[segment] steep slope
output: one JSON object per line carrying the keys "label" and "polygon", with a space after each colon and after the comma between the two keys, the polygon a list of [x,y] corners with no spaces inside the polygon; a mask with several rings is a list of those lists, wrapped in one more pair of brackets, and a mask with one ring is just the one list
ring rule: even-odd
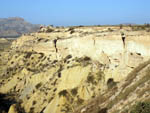
{"label": "steep slope", "polygon": [[[55,28],[49,33],[31,33],[31,34],[22,36],[13,42],[10,50],[6,53],[2,52],[0,58],[3,65],[1,65],[0,82],[0,93],[4,95],[12,95],[14,102],[11,104],[19,103],[19,108],[23,109],[19,112],[34,113],[60,113],[83,112],[95,112],[95,113],[103,108],[107,108],[108,112],[114,112],[117,110],[122,111],[127,102],[131,103],[142,98],[141,90],[138,93],[133,99],[126,99],[125,103],[119,103],[128,96],[128,92],[132,96],[136,86],[140,86],[141,84],[148,83],[149,79],[149,76],[147,71],[149,66],[149,61],[142,65],[140,64],[148,60],[150,56],[149,54],[150,48],[148,43],[150,40],[150,34],[144,31],[137,32],[129,31],[126,40],[126,45],[124,46],[121,38],[120,31],[117,27],[111,28],[115,30],[110,32],[107,28],[95,27],[77,27],[75,28]],[[142,90],[146,90],[147,85],[142,85]],[[121,106],[115,109],[115,104]],[[138,98],[139,94],[141,97]],[[136,66],[140,65],[140,67]]]}
{"label": "steep slope", "polygon": [[[149,89],[150,81],[150,60],[146,62],[142,64],[141,64],[130,73],[124,81],[123,81],[115,87],[106,91],[105,92],[89,102],[87,105],[83,106],[76,111],[74,112],[77,113],[130,113],[132,109],[133,106],[139,102],[150,102],[150,87]],[[148,113],[148,111],[146,112]],[[150,108],[149,109],[150,111]]]}
{"label": "steep slope", "polygon": [[[74,102],[72,106],[76,105],[79,101],[84,101],[93,96],[97,96],[95,92],[99,92],[102,83],[99,81],[103,75],[103,73],[99,70],[93,72],[92,69],[92,64],[91,59],[87,57],[78,59],[79,58],[73,59],[71,59],[70,56],[67,57],[61,61],[50,61],[49,58],[45,58],[45,56],[42,57],[41,54],[36,53],[32,53],[31,57],[30,58],[29,57],[31,53],[18,53],[21,54],[18,58],[14,58],[16,59],[14,63],[13,62],[13,67],[11,66],[7,68],[5,72],[2,76],[1,82],[1,86],[0,91],[5,94],[8,93],[15,92],[19,98],[23,101],[22,104],[26,112],[41,112],[43,108],[47,106],[45,112],[67,112],[71,110],[70,106],[65,106],[74,101]],[[23,61],[21,60],[25,60],[25,64],[21,63]],[[24,56],[29,58],[29,59],[24,59]],[[59,103],[60,107],[56,107]],[[54,105],[53,109],[50,108]],[[12,63],[12,60],[10,60],[10,63]],[[95,77],[93,76],[91,75],[95,75]],[[19,54],[14,54],[17,55]],[[86,87],[89,86],[88,88]]]}

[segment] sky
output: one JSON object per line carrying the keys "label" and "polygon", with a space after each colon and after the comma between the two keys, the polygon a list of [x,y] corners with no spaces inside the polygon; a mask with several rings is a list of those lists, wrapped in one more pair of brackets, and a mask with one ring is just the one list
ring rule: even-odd
{"label": "sky", "polygon": [[108,25],[126,23],[142,24],[146,23],[150,23],[150,0],[1,0],[0,3],[0,18],[15,17],[21,17],[30,22],[34,24],[41,24],[50,25],[61,26],[82,25]]}

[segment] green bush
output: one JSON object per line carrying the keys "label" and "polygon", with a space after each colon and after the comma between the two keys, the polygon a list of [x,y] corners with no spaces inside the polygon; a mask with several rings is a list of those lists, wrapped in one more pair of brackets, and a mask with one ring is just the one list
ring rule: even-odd
{"label": "green bush", "polygon": [[131,108],[131,113],[150,113],[150,102],[139,102],[135,105],[134,105],[132,109]]}

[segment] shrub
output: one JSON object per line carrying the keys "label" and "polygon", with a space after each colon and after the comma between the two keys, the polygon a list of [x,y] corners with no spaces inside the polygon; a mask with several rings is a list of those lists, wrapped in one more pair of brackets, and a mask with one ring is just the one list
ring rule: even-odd
{"label": "shrub", "polygon": [[98,81],[102,80],[103,76],[104,76],[104,72],[100,71],[99,71],[95,74],[97,75],[97,79]]}
{"label": "shrub", "polygon": [[27,52],[25,56],[23,57],[27,58],[31,58],[30,57],[32,54],[32,52]]}
{"label": "shrub", "polygon": [[61,97],[62,96],[66,96],[68,92],[66,91],[68,90],[63,90],[59,92],[59,96]]}
{"label": "shrub", "polygon": [[108,29],[109,32],[113,32],[113,29],[109,28]]}
{"label": "shrub", "polygon": [[59,72],[58,75],[59,79],[61,76],[61,72]]}
{"label": "shrub", "polygon": [[90,63],[91,65],[91,58],[87,56],[83,56],[85,57],[77,58],[76,57],[75,61],[80,63],[83,67],[88,66]]}
{"label": "shrub", "polygon": [[32,107],[31,106],[30,111],[29,113],[34,113],[34,107]]}
{"label": "shrub", "polygon": [[74,27],[71,27],[67,30],[70,31],[74,30]]}
{"label": "shrub", "polygon": [[78,98],[77,103],[79,105],[83,104],[84,100],[80,98]]}
{"label": "shrub", "polygon": [[71,33],[69,34],[72,34],[76,31],[73,30],[69,32]]}
{"label": "shrub", "polygon": [[94,77],[93,75],[88,75],[87,80],[88,83],[90,83],[94,84],[94,80],[95,82]]}
{"label": "shrub", "polygon": [[115,85],[116,87],[116,82],[114,82],[113,78],[109,78],[107,82],[107,87],[110,89],[114,87]]}
{"label": "shrub", "polygon": [[72,57],[72,55],[68,55],[64,58],[67,59],[73,58]]}
{"label": "shrub", "polygon": [[35,105],[36,103],[35,99],[32,103],[32,105]]}
{"label": "shrub", "polygon": [[107,113],[108,108],[107,110],[107,108],[104,108],[100,110],[99,109],[98,113]]}
{"label": "shrub", "polygon": [[67,55],[64,59],[65,64],[69,58],[70,60],[72,57],[72,55]]}
{"label": "shrub", "polygon": [[39,59],[43,58],[44,54],[45,53],[38,53],[40,54]]}
{"label": "shrub", "polygon": [[71,91],[72,95],[75,96],[76,96],[78,92],[77,89],[79,88],[73,88]]}
{"label": "shrub", "polygon": [[131,113],[150,113],[150,102],[139,102],[135,105],[134,105],[132,109],[131,108]]}
{"label": "shrub", "polygon": [[55,31],[52,29],[48,28],[46,32],[49,33]]}
{"label": "shrub", "polygon": [[39,83],[35,86],[37,90],[39,88],[42,86],[42,83]]}
{"label": "shrub", "polygon": [[13,60],[11,63],[12,64],[14,64]]}
{"label": "shrub", "polygon": [[92,59],[90,57],[86,56],[82,59],[85,61],[90,61]]}

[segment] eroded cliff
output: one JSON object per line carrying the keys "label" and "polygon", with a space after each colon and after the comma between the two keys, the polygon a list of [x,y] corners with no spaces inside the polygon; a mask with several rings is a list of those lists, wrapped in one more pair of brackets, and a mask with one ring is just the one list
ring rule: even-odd
{"label": "eroded cliff", "polygon": [[[6,53],[1,53],[0,58],[2,62],[5,61],[6,63],[3,67],[0,76],[0,93],[5,94],[15,94],[15,99],[20,103],[20,107],[23,108],[26,113],[64,113],[75,112],[76,108],[80,108],[80,106],[86,105],[92,98],[96,98],[101,94],[105,93],[109,88],[114,87],[123,87],[120,85],[118,86],[119,82],[123,82],[131,71],[140,64],[148,60],[150,56],[150,49],[149,45],[150,39],[150,33],[143,31],[132,31],[128,28],[124,29],[126,36],[125,45],[124,47],[120,32],[123,32],[117,27],[113,27],[111,28],[113,31],[105,27],[76,27],[74,28],[51,28],[50,33],[45,33],[41,32],[37,33],[33,33],[29,35],[22,36],[12,43],[10,51]],[[114,84],[108,85],[109,81]],[[113,108],[109,110],[113,112]],[[147,76],[149,81],[148,74]],[[106,100],[109,101],[110,99]]]}

